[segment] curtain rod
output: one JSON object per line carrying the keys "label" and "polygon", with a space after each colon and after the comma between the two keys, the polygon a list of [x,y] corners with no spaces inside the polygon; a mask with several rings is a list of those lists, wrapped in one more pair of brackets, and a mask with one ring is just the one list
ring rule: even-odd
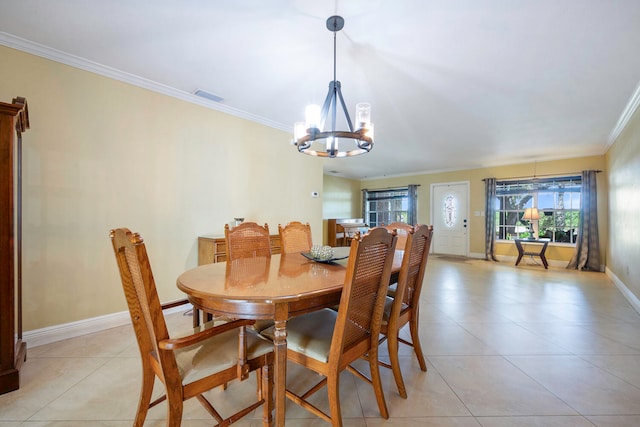
{"label": "curtain rod", "polygon": [[367,188],[360,190],[363,191],[376,191],[395,190],[401,190],[406,189],[410,186],[412,185],[418,187],[422,185],[420,184],[408,184],[407,186],[403,187],[388,187],[384,188],[366,189]]}
{"label": "curtain rod", "polygon": [[[558,177],[576,175],[581,175],[582,171],[578,172],[573,172],[561,174],[544,174],[532,176],[507,177],[499,178],[495,178],[498,180],[502,180],[523,179],[525,178],[530,179],[534,179],[540,177]],[[603,171],[599,170],[595,170],[596,173],[600,173]],[[487,178],[483,178],[482,181],[486,181]]]}

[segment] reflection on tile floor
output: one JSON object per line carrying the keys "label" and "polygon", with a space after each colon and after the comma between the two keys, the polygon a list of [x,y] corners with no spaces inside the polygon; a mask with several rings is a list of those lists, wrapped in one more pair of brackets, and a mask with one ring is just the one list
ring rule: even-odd
{"label": "reflection on tile floor", "polygon": [[[403,372],[409,398],[399,398],[391,372],[383,368],[382,373],[390,420],[380,419],[372,388],[345,372],[341,378],[341,402],[345,425],[350,426],[535,427],[623,427],[640,425],[640,316],[604,274],[534,266],[519,266],[475,260],[452,262],[433,256],[429,259],[421,304],[420,333],[429,371],[421,372],[409,347],[401,346],[400,353]],[[21,370],[21,389],[0,396],[0,427],[28,426],[33,427],[130,427],[136,410],[140,380],[140,363],[132,328],[127,326],[28,349],[28,359]],[[236,397],[255,393],[253,379],[230,385],[228,391],[214,390],[208,395],[224,409],[238,403]],[[199,427],[213,424],[208,414],[196,401],[186,402],[183,427]],[[287,407],[287,425],[311,427],[328,425],[290,402]],[[303,387],[315,376],[291,364],[287,378],[291,387]],[[163,426],[166,407],[162,403],[149,412],[145,426]],[[188,330],[191,320],[180,312],[167,316],[172,331]],[[259,409],[236,425],[243,427],[261,426]],[[327,396],[320,392],[314,401],[322,408],[327,408]],[[380,356],[387,359],[387,350],[384,344]]]}

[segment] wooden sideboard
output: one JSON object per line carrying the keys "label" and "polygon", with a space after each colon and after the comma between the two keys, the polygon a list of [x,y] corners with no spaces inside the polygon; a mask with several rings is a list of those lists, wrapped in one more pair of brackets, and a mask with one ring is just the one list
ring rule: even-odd
{"label": "wooden sideboard", "polygon": [[367,224],[365,224],[362,218],[345,218],[339,219],[333,218],[327,220],[327,244],[332,247],[349,246],[351,238],[354,237],[355,233],[359,231],[364,233],[368,228]]}
{"label": "wooden sideboard", "polygon": [[[212,236],[198,236],[198,265],[222,262],[226,262],[226,246],[224,237]],[[279,235],[270,235],[271,247],[271,254],[281,254],[281,244]]]}
{"label": "wooden sideboard", "polygon": [[22,239],[21,206],[22,202],[21,192],[22,134],[29,126],[27,103],[24,98],[15,98],[11,104],[0,102],[0,311],[2,318],[0,325],[0,394],[18,389],[20,385],[20,367],[26,359],[26,343],[22,341],[22,277],[21,247]]}

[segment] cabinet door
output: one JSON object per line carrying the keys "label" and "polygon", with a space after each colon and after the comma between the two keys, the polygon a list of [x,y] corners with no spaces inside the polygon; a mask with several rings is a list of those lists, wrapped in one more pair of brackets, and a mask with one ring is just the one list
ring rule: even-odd
{"label": "cabinet door", "polygon": [[19,389],[19,369],[26,358],[26,345],[22,340],[21,283],[21,253],[20,190],[21,132],[28,128],[28,116],[26,112],[26,100],[14,99],[13,104],[0,103],[0,311],[3,319],[0,323],[0,394]]}

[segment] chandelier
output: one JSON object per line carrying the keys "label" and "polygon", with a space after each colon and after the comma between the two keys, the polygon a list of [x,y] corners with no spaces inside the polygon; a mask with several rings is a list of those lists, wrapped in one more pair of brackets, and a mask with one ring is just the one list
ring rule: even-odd
{"label": "chandelier", "polygon": [[[371,106],[367,103],[357,103],[356,108],[356,126],[355,130],[345,104],[341,90],[341,83],[336,78],[336,33],[344,27],[344,19],[340,16],[332,16],[327,19],[326,28],[334,33],[333,79],[329,84],[329,89],[322,108],[317,105],[308,105],[305,110],[305,122],[296,122],[294,126],[294,139],[293,144],[297,146],[299,152],[310,155],[330,158],[354,156],[369,152],[373,146],[373,125],[371,121]],[[339,100],[348,126],[348,130],[336,130],[337,105]],[[323,130],[330,114],[330,130]],[[347,142],[356,146],[350,145],[348,149],[343,148]],[[342,147],[338,146],[342,141]]]}

